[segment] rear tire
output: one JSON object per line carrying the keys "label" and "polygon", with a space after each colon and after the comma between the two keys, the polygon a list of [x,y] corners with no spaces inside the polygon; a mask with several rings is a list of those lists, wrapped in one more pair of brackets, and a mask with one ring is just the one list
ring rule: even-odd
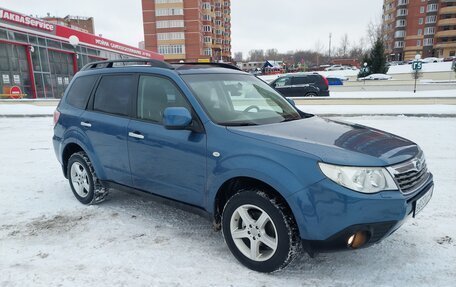
{"label": "rear tire", "polygon": [[237,260],[247,267],[256,271],[269,273],[286,267],[299,253],[301,245],[296,225],[283,203],[278,203],[276,199],[261,191],[257,190],[251,190],[238,193],[229,199],[225,206],[222,216],[222,231],[226,242],[230,250]]}
{"label": "rear tire", "polygon": [[317,94],[312,92],[308,93],[304,96],[307,97],[317,97]]}
{"label": "rear tire", "polygon": [[80,202],[87,205],[90,204],[94,204],[103,202],[109,191],[104,187],[98,179],[91,163],[91,162],[86,153],[81,151],[73,154],[68,160],[67,173],[67,177],[74,195],[78,200]]}

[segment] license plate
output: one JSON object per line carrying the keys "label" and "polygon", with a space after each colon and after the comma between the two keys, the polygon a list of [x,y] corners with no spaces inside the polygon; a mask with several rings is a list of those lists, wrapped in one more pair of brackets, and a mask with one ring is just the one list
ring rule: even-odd
{"label": "license plate", "polygon": [[416,201],[415,208],[415,215],[416,215],[423,210],[423,208],[427,205],[431,198],[433,194],[433,187],[431,187],[429,191]]}

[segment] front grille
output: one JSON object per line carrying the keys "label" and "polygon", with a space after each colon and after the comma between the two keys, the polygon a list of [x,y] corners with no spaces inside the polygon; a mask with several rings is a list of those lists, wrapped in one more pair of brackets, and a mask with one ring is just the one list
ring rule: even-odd
{"label": "front grille", "polygon": [[428,171],[426,163],[423,152],[421,151],[416,157],[411,160],[401,164],[394,166],[390,167],[390,170],[394,177],[402,193],[407,194],[412,193],[424,185],[430,175]]}

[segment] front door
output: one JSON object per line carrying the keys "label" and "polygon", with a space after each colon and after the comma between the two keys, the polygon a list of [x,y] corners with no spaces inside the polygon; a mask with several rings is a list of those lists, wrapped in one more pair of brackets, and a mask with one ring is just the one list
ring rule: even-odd
{"label": "front door", "polygon": [[202,132],[196,132],[188,130],[168,130],[162,124],[163,110],[168,107],[184,107],[192,111],[191,106],[172,80],[161,76],[140,76],[138,91],[137,108],[137,118],[131,120],[128,129],[129,136],[128,141],[128,146],[133,183],[136,188],[197,206],[204,207],[204,194],[206,179],[206,134]]}

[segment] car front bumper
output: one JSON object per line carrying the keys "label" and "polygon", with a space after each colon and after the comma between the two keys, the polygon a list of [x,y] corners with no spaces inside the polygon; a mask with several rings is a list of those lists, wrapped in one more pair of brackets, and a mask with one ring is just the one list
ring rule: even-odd
{"label": "car front bumper", "polygon": [[417,201],[433,190],[433,181],[432,174],[421,189],[407,196],[398,191],[386,191],[373,194],[364,194],[352,191],[340,186],[328,179],[324,179],[308,188],[289,197],[288,201],[296,219],[304,247],[310,253],[354,249],[348,243],[350,237],[358,232],[365,234],[365,242],[360,247],[366,247],[379,242],[394,232],[409,218],[415,216]]}

